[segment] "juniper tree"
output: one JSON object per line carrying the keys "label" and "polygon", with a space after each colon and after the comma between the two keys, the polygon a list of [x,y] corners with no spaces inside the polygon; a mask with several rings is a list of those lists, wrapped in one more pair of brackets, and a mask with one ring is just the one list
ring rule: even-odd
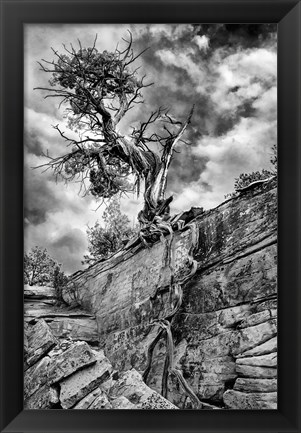
{"label": "juniper tree", "polygon": [[[99,52],[96,47],[96,38],[91,48],[83,48],[79,40],[79,49],[64,46],[64,53],[53,50],[54,61],[43,60],[39,63],[42,71],[51,74],[48,87],[39,89],[46,91],[45,98],[55,97],[60,99],[60,105],[65,104],[69,119],[69,128],[78,132],[78,139],[71,138],[57,125],[55,129],[66,142],[68,151],[61,156],[51,157],[44,167],[53,170],[55,176],[68,182],[75,180],[80,182],[84,194],[92,193],[96,198],[109,199],[116,195],[135,190],[139,194],[141,184],[143,183],[144,208],[137,214],[140,225],[140,237],[143,242],[153,237],[160,236],[164,231],[172,233],[169,211],[169,206],[173,196],[166,197],[167,176],[175,146],[181,141],[193,115],[193,107],[184,121],[175,120],[168,110],[161,107],[149,113],[147,117],[131,127],[131,131],[125,133],[120,130],[120,123],[131,109],[143,103],[143,90],[154,83],[145,83],[145,76],[139,77],[139,68],[134,65],[144,51],[134,54],[132,36],[130,32],[128,39],[122,39],[126,47],[122,50],[117,46],[113,52]],[[161,335],[161,330],[166,331],[168,348],[162,382],[162,394],[166,396],[169,373],[174,374],[196,408],[200,407],[201,403],[180,372],[173,364],[173,339],[171,331],[171,321],[182,305],[182,285],[186,283],[186,278],[176,282],[172,274],[170,286],[170,296],[174,298],[173,307],[166,317],[159,319],[159,332],[148,351],[150,356],[144,378],[146,382],[153,349]],[[195,260],[189,257],[192,268],[189,272],[189,277],[196,271]],[[134,176],[134,184],[129,183],[130,175]],[[157,144],[161,149],[161,153],[154,150]],[[171,245],[172,235],[170,239],[166,245]]]}
{"label": "juniper tree", "polygon": [[[154,83],[145,83],[146,76],[139,76],[139,67],[135,66],[137,60],[145,51],[134,54],[132,36],[129,31],[129,38],[123,39],[124,49],[118,47],[112,52],[104,51],[100,53],[96,47],[96,37],[92,47],[84,48],[78,40],[79,48],[63,46],[63,54],[52,49],[54,57],[53,61],[43,60],[39,63],[41,70],[51,75],[49,81],[50,87],[37,87],[46,92],[45,98],[57,98],[65,106],[68,117],[68,127],[78,133],[78,139],[72,138],[57,125],[55,129],[67,145],[65,154],[58,156],[45,155],[50,159],[43,167],[52,169],[55,176],[69,182],[74,180],[79,181],[84,194],[91,194],[100,199],[109,199],[115,195],[135,191],[139,194],[141,183],[143,183],[144,208],[139,212],[138,219],[142,228],[159,223],[166,218],[172,197],[166,197],[167,176],[173,152],[177,143],[183,140],[183,135],[191,119],[193,108],[184,121],[177,121],[162,107],[150,112],[147,118],[131,128],[131,132],[126,134],[119,130],[120,122],[132,108],[144,103],[142,91]],[[161,149],[161,153],[151,149],[155,142]],[[134,176],[134,183],[128,180]]]}

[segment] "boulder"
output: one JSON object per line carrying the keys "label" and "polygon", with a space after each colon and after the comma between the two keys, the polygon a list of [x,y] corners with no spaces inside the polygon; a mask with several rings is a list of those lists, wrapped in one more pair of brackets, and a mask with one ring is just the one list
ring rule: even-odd
{"label": "boulder", "polygon": [[70,408],[82,399],[88,394],[109,378],[112,371],[112,366],[102,352],[99,352],[96,356],[97,360],[94,365],[92,365],[74,374],[60,382],[61,391],[60,396],[61,406],[66,409]]}
{"label": "boulder", "polygon": [[62,379],[70,375],[83,367],[85,367],[95,363],[96,359],[89,345],[85,342],[75,342],[69,348],[58,355],[53,357],[51,362],[48,368],[48,383],[51,384],[58,382]]}
{"label": "boulder", "polygon": [[269,379],[243,378],[239,377],[235,382],[234,387],[233,389],[237,391],[246,392],[276,392],[277,390],[277,379],[275,378]]}
{"label": "boulder", "polygon": [[46,354],[57,344],[57,340],[53,335],[45,321],[43,319],[39,319],[36,324],[32,325],[28,325],[25,329],[25,334],[27,341],[27,347],[25,360],[24,367],[25,365],[25,370],[29,367],[34,364],[39,360]]}
{"label": "boulder", "polygon": [[47,355],[35,364],[26,370],[24,377],[24,395],[25,399],[26,399],[36,392],[36,391],[46,383],[48,379],[48,368],[50,361],[50,359]]}
{"label": "boulder", "polygon": [[43,358],[37,363],[25,371],[24,382],[24,389],[25,397],[29,397],[31,395],[38,389],[46,383],[50,385],[70,375],[82,367],[95,363],[96,359],[89,346],[84,342],[79,342],[73,343],[71,342],[69,347],[65,350],[58,349],[50,351],[48,355]]}
{"label": "boulder", "polygon": [[260,409],[277,409],[277,392],[261,393],[245,393],[233,390],[227,390],[223,396],[223,400],[225,405],[227,409],[239,409],[244,410],[249,409],[253,410]]}
{"label": "boulder", "polygon": [[125,397],[132,403],[136,405],[137,409],[179,409],[155,391],[148,387],[143,381],[142,377],[134,368],[125,372],[116,382],[112,387],[110,391],[110,396],[117,397],[121,395]]}

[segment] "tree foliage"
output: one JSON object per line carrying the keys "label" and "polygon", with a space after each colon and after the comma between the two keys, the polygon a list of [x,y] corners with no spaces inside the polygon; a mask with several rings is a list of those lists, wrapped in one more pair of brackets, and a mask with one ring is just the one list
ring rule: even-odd
{"label": "tree foliage", "polygon": [[264,169],[260,171],[254,171],[250,173],[241,173],[235,180],[234,184],[234,188],[236,192],[227,194],[224,198],[227,198],[235,196],[237,192],[246,187],[252,183],[260,180],[264,180],[276,175],[277,175],[277,165],[278,161],[277,156],[277,146],[273,144],[272,149],[272,154],[270,160],[272,166],[270,170]]}
{"label": "tree foliage", "polygon": [[29,253],[24,255],[24,280],[25,284],[34,285],[53,285],[54,277],[57,268],[59,271],[61,265],[51,258],[47,251],[47,248],[43,249],[38,246],[34,246]]}
{"label": "tree foliage", "polygon": [[87,231],[89,255],[84,256],[83,264],[91,264],[98,260],[105,259],[118,250],[130,239],[138,232],[135,229],[131,228],[129,219],[126,215],[121,213],[120,206],[120,202],[117,198],[113,198],[104,212],[103,217],[104,223],[104,227],[97,221],[93,227],[88,227]]}
{"label": "tree foliage", "polygon": [[60,265],[56,265],[54,270],[53,277],[53,286],[55,290],[57,302],[59,303],[63,303],[64,302],[62,294],[63,287],[67,285],[69,279],[65,274],[60,268]]}
{"label": "tree foliage", "polygon": [[[99,52],[96,47],[96,38],[92,47],[83,48],[79,40],[79,49],[64,47],[64,53],[53,50],[54,61],[43,60],[40,64],[42,71],[51,74],[48,87],[39,89],[46,91],[45,98],[56,97],[65,106],[68,119],[68,127],[78,133],[78,139],[70,138],[58,125],[54,127],[67,144],[68,150],[63,156],[53,157],[48,156],[49,161],[43,166],[47,169],[52,169],[57,178],[61,178],[68,182],[74,180],[78,181],[84,194],[91,193],[97,198],[108,199],[117,194],[135,191],[139,194],[141,181],[144,185],[144,207],[137,217],[142,227],[153,222],[154,218],[164,214],[172,198],[165,199],[167,175],[175,145],[180,141],[191,119],[193,109],[184,122],[177,121],[162,106],[150,113],[148,117],[123,133],[119,129],[118,124],[132,108],[143,102],[142,90],[154,83],[145,83],[145,76],[140,77],[138,73],[139,67],[134,66],[138,58],[143,52],[134,54],[132,36],[129,31],[129,39],[123,39],[124,49],[116,48],[114,52]],[[149,148],[153,143],[161,145],[161,154]],[[129,175],[135,178],[133,182],[129,182]]]}

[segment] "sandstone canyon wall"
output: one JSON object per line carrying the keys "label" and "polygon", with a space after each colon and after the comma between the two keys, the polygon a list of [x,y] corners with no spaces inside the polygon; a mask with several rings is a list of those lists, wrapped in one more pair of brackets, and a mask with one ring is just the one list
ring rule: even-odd
{"label": "sandstone canyon wall", "polygon": [[[200,400],[217,408],[236,409],[277,409],[277,190],[277,183],[274,179],[264,184],[258,185],[223,203],[216,208],[205,212],[196,212],[193,219],[185,217],[184,226],[147,249],[141,245],[119,252],[109,259],[74,275],[72,283],[63,293],[65,301],[72,306],[80,307],[96,318],[99,345],[115,370],[122,372],[134,369],[141,373],[145,370],[147,362],[147,351],[157,332],[160,318],[164,318],[172,310],[177,294],[170,290],[173,281],[182,280],[186,276],[181,307],[172,321],[172,332],[175,345],[175,363]],[[147,385],[152,389],[160,393],[166,350],[165,338],[161,338],[156,345]],[[172,376],[168,383],[168,401],[180,408],[190,408],[192,404]],[[60,325],[52,323],[53,330]]]}
{"label": "sandstone canyon wall", "polygon": [[144,383],[141,375],[134,369],[123,372],[119,372],[114,368],[102,350],[98,346],[97,330],[95,318],[86,312],[78,308],[74,309],[62,305],[58,306],[53,287],[25,286],[24,301],[24,395],[24,409],[179,409]]}

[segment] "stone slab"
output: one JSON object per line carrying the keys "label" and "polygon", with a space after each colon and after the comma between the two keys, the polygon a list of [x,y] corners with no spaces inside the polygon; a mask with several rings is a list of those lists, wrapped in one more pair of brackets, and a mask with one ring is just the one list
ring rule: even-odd
{"label": "stone slab", "polygon": [[251,366],[272,367],[277,367],[277,353],[272,353],[259,356],[246,357],[240,358],[236,360],[236,365],[247,365]]}
{"label": "stone slab", "polygon": [[47,324],[43,319],[39,319],[36,324],[32,325],[28,325],[25,329],[25,333],[27,340],[27,347],[24,365],[26,369],[37,362],[39,360],[45,355],[58,343]]}
{"label": "stone slab", "polygon": [[58,382],[64,378],[71,375],[73,373],[82,368],[90,365],[96,362],[96,359],[89,345],[85,342],[75,342],[71,347],[66,350],[62,353],[57,356],[53,357],[48,369],[48,383],[50,384]]}
{"label": "stone slab", "polygon": [[267,379],[243,378],[240,377],[236,379],[233,389],[237,391],[246,392],[276,392],[277,390],[277,379]]}
{"label": "stone slab", "polygon": [[43,358],[37,363],[25,371],[24,380],[24,391],[26,399],[35,392],[42,386],[47,383],[50,385],[59,381],[85,366],[95,363],[96,359],[89,346],[84,342],[79,342],[73,343],[71,342],[69,347],[65,350],[58,349],[54,349],[48,353],[48,355]]}
{"label": "stone slab", "polygon": [[225,406],[229,409],[252,410],[273,409],[277,409],[277,392],[263,393],[245,393],[233,390],[228,390],[223,394],[223,399]]}
{"label": "stone slab", "polygon": [[98,354],[96,363],[82,370],[77,372],[66,379],[62,380],[60,383],[61,391],[60,396],[61,404],[64,409],[70,408],[85,397],[89,393],[100,386],[105,381],[109,378],[112,371],[112,366],[103,354]]}
{"label": "stone slab", "polygon": [[257,356],[264,355],[269,353],[273,353],[277,351],[277,336],[271,338],[265,342],[256,346],[252,349],[246,351],[242,353],[237,355],[237,359],[238,358],[253,356]]}
{"label": "stone slab", "polygon": [[277,369],[275,368],[269,367],[253,366],[240,364],[236,364],[236,371],[239,376],[249,377],[254,378],[277,378]]}

